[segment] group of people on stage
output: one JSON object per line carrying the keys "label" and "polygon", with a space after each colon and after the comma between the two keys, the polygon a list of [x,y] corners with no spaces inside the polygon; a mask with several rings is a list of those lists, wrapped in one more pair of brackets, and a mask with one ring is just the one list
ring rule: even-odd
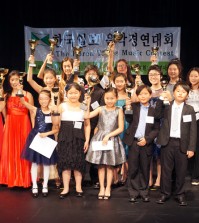
{"label": "group of people on stage", "polygon": [[[186,76],[187,80],[183,82],[182,65],[179,59],[173,59],[168,63],[167,72],[169,80],[166,89],[162,87],[163,74],[160,66],[157,65],[157,55],[152,55],[151,60],[152,64],[149,68],[147,73],[150,86],[143,83],[140,75],[132,76],[130,67],[126,59],[120,59],[114,64],[114,57],[115,43],[111,42],[109,46],[109,53],[107,69],[110,75],[101,76],[98,67],[94,65],[87,65],[84,70],[84,78],[79,77],[78,67],[81,61],[67,57],[62,60],[61,65],[62,74],[59,80],[55,71],[48,63],[53,61],[53,54],[48,54],[37,76],[43,80],[43,84],[39,85],[33,78],[34,55],[30,55],[27,76],[27,80],[30,85],[38,94],[38,99],[33,98],[31,93],[25,90],[20,82],[21,77],[19,71],[13,69],[8,75],[8,86],[0,91],[3,98],[0,102],[0,184],[10,187],[32,187],[32,194],[35,198],[39,196],[38,179],[42,177],[42,196],[48,197],[48,185],[49,179],[54,178],[58,188],[63,182],[63,189],[59,195],[60,200],[70,195],[70,181],[73,173],[75,181],[75,192],[77,197],[83,197],[82,183],[88,166],[92,183],[95,188],[99,188],[98,200],[108,200],[111,196],[111,189],[119,186],[126,185],[129,193],[129,201],[135,203],[141,198],[143,202],[150,202],[149,191],[160,189],[161,193],[157,203],[164,204],[173,194],[171,182],[175,182],[175,196],[180,206],[187,206],[184,187],[187,170],[191,172],[192,185],[199,185],[199,148],[197,131],[199,115],[199,67],[191,68]],[[29,147],[37,135],[42,138],[49,137],[58,143],[50,159]],[[39,107],[35,106],[37,100]],[[41,148],[45,151],[49,148]],[[154,167],[156,171],[154,178]]]}

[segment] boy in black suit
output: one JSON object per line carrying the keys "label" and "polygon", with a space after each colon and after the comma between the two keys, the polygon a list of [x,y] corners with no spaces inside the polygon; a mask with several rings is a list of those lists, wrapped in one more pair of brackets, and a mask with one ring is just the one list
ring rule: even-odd
{"label": "boy in black suit", "polygon": [[196,118],[194,110],[192,106],[186,104],[185,101],[187,98],[190,89],[188,85],[182,82],[178,82],[174,87],[173,92],[174,97],[174,101],[170,105],[165,107],[164,112],[163,123],[157,138],[157,143],[161,145],[161,162],[162,166],[161,173],[161,196],[157,202],[159,204],[163,204],[171,196],[172,190],[172,172],[175,167],[175,196],[180,206],[186,206],[187,204],[185,197],[185,191],[184,186],[187,169],[187,158],[191,158],[194,154],[196,147],[197,131]]}
{"label": "boy in black suit", "polygon": [[127,185],[130,198],[129,201],[134,203],[137,202],[137,199],[140,195],[143,201],[144,202],[149,202],[149,190],[148,186],[149,182],[149,178],[150,164],[153,150],[152,146],[153,140],[157,137],[160,126],[159,119],[156,119],[156,109],[150,105],[149,101],[151,98],[152,91],[150,87],[146,85],[142,85],[137,88],[136,92],[139,102],[131,103],[133,115],[125,115],[126,119],[129,123],[129,126],[127,130],[123,139],[124,143],[129,146],[128,163],[129,168],[128,171],[128,176]]}

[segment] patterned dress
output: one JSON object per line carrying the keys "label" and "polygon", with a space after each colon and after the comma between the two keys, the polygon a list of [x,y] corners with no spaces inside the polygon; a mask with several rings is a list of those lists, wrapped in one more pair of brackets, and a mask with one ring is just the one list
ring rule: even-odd
{"label": "patterned dress", "polygon": [[93,151],[92,148],[92,142],[95,141],[101,141],[108,134],[118,128],[118,121],[119,109],[121,108],[116,107],[115,110],[109,111],[106,110],[105,106],[102,106],[102,110],[100,115],[99,113],[98,129],[97,133],[92,137],[88,151],[86,156],[86,160],[91,163],[96,164],[101,164],[115,166],[123,163],[126,162],[126,157],[124,148],[121,139],[119,135],[112,137],[114,148],[113,150],[103,150]]}

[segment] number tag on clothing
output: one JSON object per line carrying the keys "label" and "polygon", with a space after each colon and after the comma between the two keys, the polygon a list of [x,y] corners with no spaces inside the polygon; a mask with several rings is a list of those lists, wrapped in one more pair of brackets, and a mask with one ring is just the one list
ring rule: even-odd
{"label": "number tag on clothing", "polygon": [[45,116],[45,123],[52,123],[52,121],[51,116]]}
{"label": "number tag on clothing", "polygon": [[150,116],[147,116],[146,119],[146,123],[150,123],[153,124],[154,122],[154,117]]}
{"label": "number tag on clothing", "polygon": [[199,113],[196,113],[196,120],[198,120],[199,118]]}
{"label": "number tag on clothing", "polygon": [[94,110],[99,107],[99,105],[98,101],[95,101],[95,102],[91,104],[92,109]]}
{"label": "number tag on clothing", "polygon": [[81,129],[82,127],[82,122],[78,122],[76,121],[74,125],[74,128]]}
{"label": "number tag on clothing", "polygon": [[191,122],[192,120],[192,119],[191,115],[183,115],[183,122]]}

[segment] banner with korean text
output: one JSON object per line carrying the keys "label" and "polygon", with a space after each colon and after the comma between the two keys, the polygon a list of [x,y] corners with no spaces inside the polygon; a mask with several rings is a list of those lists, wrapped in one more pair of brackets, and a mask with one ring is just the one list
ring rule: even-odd
{"label": "banner with korean text", "polygon": [[107,57],[102,53],[107,47],[108,43],[113,40],[113,34],[116,32],[120,32],[124,35],[120,41],[116,43],[115,51],[114,62],[120,59],[126,59],[130,65],[138,63],[141,67],[141,74],[146,74],[147,70],[151,63],[150,59],[152,52],[152,47],[159,47],[158,54],[158,63],[162,68],[165,75],[167,62],[173,58],[180,58],[180,47],[181,27],[175,27],[148,28],[144,27],[114,27],[74,28],[35,28],[26,26],[24,27],[25,37],[25,49],[26,69],[27,71],[28,60],[30,53],[30,47],[29,40],[37,40],[38,43],[35,49],[36,68],[34,73],[38,73],[41,66],[47,55],[50,51],[50,44],[49,39],[56,39],[57,41],[53,52],[54,56],[53,66],[56,71],[60,73],[60,63],[64,57],[75,57],[73,49],[77,46],[82,47],[82,50],[80,54],[80,59],[81,63],[80,68],[80,75],[83,75],[84,67],[88,64],[93,64],[97,65],[102,73],[106,71],[107,61]]}

